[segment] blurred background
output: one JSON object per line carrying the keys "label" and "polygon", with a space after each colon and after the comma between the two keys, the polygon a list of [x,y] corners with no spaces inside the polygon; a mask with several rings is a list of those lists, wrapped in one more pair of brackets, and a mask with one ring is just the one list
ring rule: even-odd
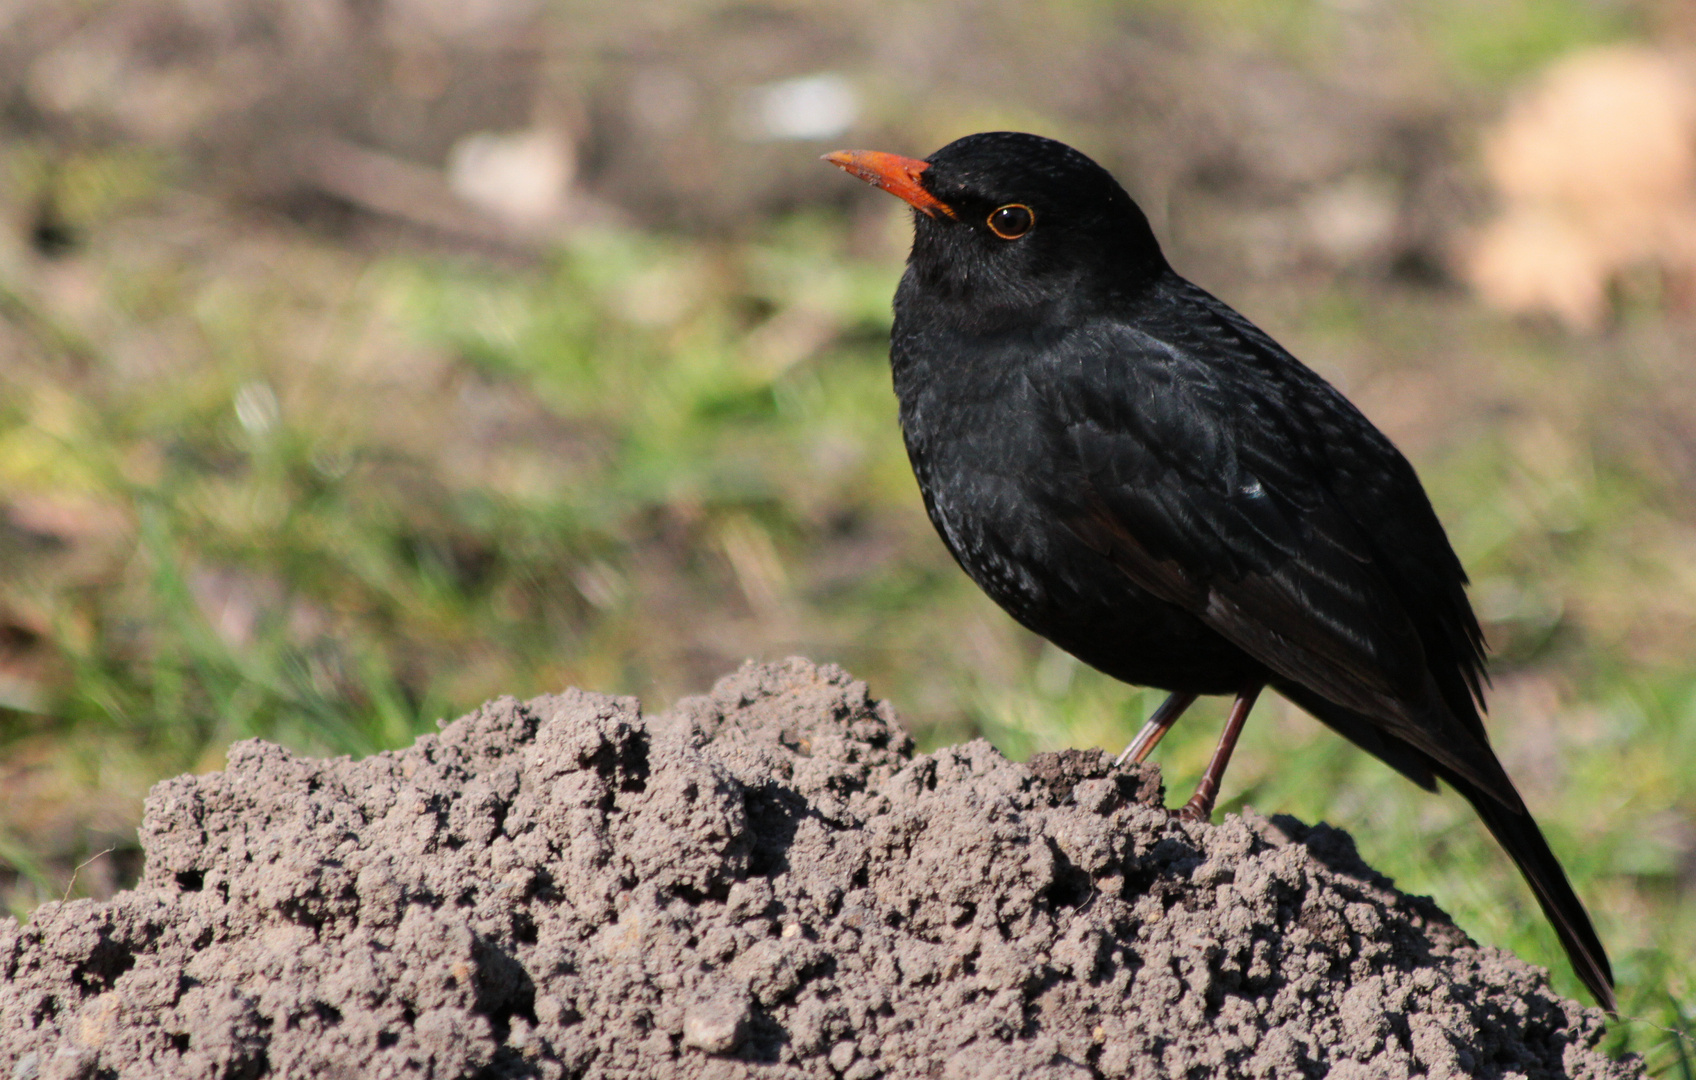
{"label": "blurred background", "polygon": [[[1157,698],[1110,682],[1015,627],[956,570],[925,519],[901,446],[885,358],[890,302],[911,230],[904,207],[816,160],[841,146],[923,155],[970,131],[1015,127],[1065,139],[1112,168],[1147,210],[1175,266],[1251,316],[1352,397],[1416,461],[1465,564],[1494,651],[1493,736],[1612,949],[1627,1015],[1609,1037],[1665,1075],[1690,1078],[1696,967],[1696,8],[1683,0],[1088,0],[1068,4],[489,0],[2,0],[0,21],[0,900],[20,917],[48,898],[108,895],[136,878],[141,798],[164,775],[218,768],[230,741],[258,735],[316,755],[394,748],[489,697],[588,686],[664,707],[750,657],[810,656],[843,664],[892,701],[925,747],[983,734],[1014,757],[1063,746],[1123,746]],[[1580,992],[1530,895],[1459,798],[1423,794],[1280,701],[1264,700],[1228,778],[1228,801],[1340,824],[1407,890],[1431,894],[1474,936],[1549,965],[1563,990]],[[1194,783],[1224,712],[1216,701],[1187,717],[1157,754],[1175,791]]]}

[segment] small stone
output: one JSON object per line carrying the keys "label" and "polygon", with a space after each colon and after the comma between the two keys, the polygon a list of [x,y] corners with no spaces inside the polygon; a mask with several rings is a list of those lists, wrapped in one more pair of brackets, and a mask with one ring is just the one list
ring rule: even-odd
{"label": "small stone", "polygon": [[738,1047],[745,1036],[747,1024],[751,1018],[751,1004],[747,996],[741,993],[726,993],[702,1001],[686,1011],[683,1022],[683,1044],[711,1054],[726,1054]]}
{"label": "small stone", "polygon": [[843,1040],[833,1046],[828,1056],[829,1065],[837,1072],[841,1073],[845,1072],[853,1062],[857,1055],[857,1048],[853,1040]]}

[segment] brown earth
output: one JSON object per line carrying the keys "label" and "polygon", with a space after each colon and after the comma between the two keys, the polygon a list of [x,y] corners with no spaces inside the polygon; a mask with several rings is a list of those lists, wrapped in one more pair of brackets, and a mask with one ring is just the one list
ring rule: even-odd
{"label": "brown earth", "polygon": [[107,1077],[913,1077],[1328,1076],[1632,1077],[1642,1065],[1602,1054],[1603,1014],[1553,994],[1542,971],[1470,941],[1428,900],[1404,896],[1359,860],[1346,833],[1248,813],[1211,826],[1169,820],[1153,768],[1115,770],[1100,750],[1041,756],[1021,766],[980,740],[917,757],[890,710],[839,669],[798,661],[745,668],[663,716],[645,717],[635,700],[573,691],[524,703],[503,698],[400,751],[360,759],[310,760],[257,740],[235,745],[224,773],[173,778],[153,789],[142,830],[147,866],[141,885],[110,900],[44,904],[27,925],[0,921],[0,1076],[21,1080]]}

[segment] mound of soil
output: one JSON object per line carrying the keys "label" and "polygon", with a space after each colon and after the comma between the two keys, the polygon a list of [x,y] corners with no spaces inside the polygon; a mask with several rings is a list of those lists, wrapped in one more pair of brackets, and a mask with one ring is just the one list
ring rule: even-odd
{"label": "mound of soil", "polygon": [[1042,1078],[1194,1076],[1637,1076],[1641,1067],[1601,1053],[1602,1013],[1554,995],[1541,971],[1471,942],[1429,901],[1404,896],[1360,861],[1345,833],[1247,814],[1214,826],[1169,820],[1154,769],[1116,769],[1101,751],[1046,755],[1020,766],[980,740],[917,757],[890,710],[840,670],[796,661],[745,668],[663,716],[644,717],[635,700],[582,693],[495,702],[400,751],[359,760],[309,760],[256,740],[234,746],[225,772],[162,782],[146,804],[144,881],[110,901],[43,905],[27,925],[0,922],[0,1059],[12,1079],[129,1076]]}

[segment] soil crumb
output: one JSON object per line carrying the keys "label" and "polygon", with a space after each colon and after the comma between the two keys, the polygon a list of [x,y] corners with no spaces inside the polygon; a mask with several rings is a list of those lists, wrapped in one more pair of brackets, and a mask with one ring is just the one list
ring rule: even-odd
{"label": "soil crumb", "polygon": [[257,1077],[1023,1078],[1156,1077],[1630,1077],[1642,1067],[1602,1053],[1603,1014],[1552,993],[1543,971],[1470,941],[1430,901],[1404,896],[1360,861],[1346,833],[1248,813],[1211,826],[1169,820],[1152,767],[1115,768],[1102,751],[1071,751],[1013,764],[982,740],[917,756],[890,709],[840,669],[794,660],[745,668],[662,716],[644,717],[636,700],[572,691],[531,701],[497,700],[405,749],[360,760],[303,758],[257,740],[234,746],[225,772],[164,781],[146,802],[144,880],[111,900],[44,904],[26,925],[0,920],[0,1078]]}

